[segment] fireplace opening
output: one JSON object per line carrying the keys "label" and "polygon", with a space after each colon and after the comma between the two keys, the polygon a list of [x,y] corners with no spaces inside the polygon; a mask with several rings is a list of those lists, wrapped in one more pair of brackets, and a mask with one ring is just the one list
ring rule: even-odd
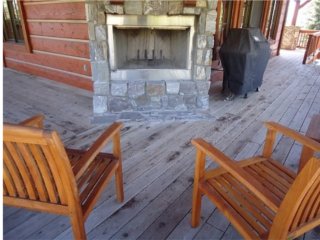
{"label": "fireplace opening", "polygon": [[109,59],[111,71],[111,80],[127,80],[131,79],[150,80],[188,80],[192,79],[191,67],[192,65],[192,48],[195,31],[194,26],[195,20],[194,16],[168,16],[162,15],[158,16],[144,15],[146,16],[126,15],[108,15],[106,20],[108,28],[108,42],[110,57]]}
{"label": "fireplace opening", "polygon": [[116,27],[114,30],[116,57],[116,65],[118,69],[187,69],[188,46],[189,42],[190,28],[168,29],[142,28],[133,28],[125,29]]}

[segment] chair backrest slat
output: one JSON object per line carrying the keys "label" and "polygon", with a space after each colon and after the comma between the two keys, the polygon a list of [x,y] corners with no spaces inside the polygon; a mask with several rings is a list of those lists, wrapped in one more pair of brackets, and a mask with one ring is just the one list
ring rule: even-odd
{"label": "chair backrest slat", "polygon": [[290,231],[294,230],[298,227],[308,222],[308,221],[314,219],[311,215],[312,209],[317,200],[316,198],[318,195],[320,190],[319,188],[320,178],[318,178],[316,182],[311,187],[302,201],[298,209],[296,214],[290,227]]}
{"label": "chair backrest slat", "polygon": [[71,166],[66,156],[65,150],[58,136],[55,132],[46,131],[41,129],[16,125],[4,124],[4,137],[3,141],[4,149],[4,183],[5,189],[4,194],[8,196],[20,198],[28,200],[64,205],[69,205],[71,201],[75,201],[74,196],[76,196],[76,189],[74,177],[71,173]]}
{"label": "chair backrest slat", "polygon": [[[37,198],[36,191],[33,180],[30,175],[29,169],[28,169],[20,151],[19,150],[17,144],[13,142],[6,142],[8,152],[11,156],[12,161],[13,159],[13,164],[15,164],[21,175],[27,194],[27,198],[34,200],[38,199]],[[15,181],[15,178],[12,179]],[[19,193],[20,189],[18,189]],[[18,187],[17,185],[16,188]]]}
{"label": "chair backrest slat", "polygon": [[[320,159],[313,157],[307,163],[302,170],[298,175],[289,190],[281,204],[273,222],[269,235],[269,239],[284,239],[288,237],[288,236],[295,237],[290,235],[292,233],[298,231],[301,226],[304,230],[308,230],[308,224],[313,221],[316,216],[311,217],[310,215],[315,204],[316,197],[319,196],[320,170]],[[310,229],[312,228],[310,223]]]}
{"label": "chair backrest slat", "polygon": [[[10,195],[13,196],[17,195],[18,196],[22,198],[26,198],[26,193],[24,184],[18,169],[11,156],[7,147],[7,146],[6,142],[3,146],[3,159],[4,169],[6,173],[8,180],[7,184],[11,186],[8,186]],[[14,191],[12,190],[15,189]]]}
{"label": "chair backrest slat", "polygon": [[48,195],[48,200],[52,203],[58,203],[58,199],[56,193],[57,191],[55,185],[53,181],[53,176],[50,168],[47,161],[46,162],[44,154],[41,147],[42,146],[35,145],[33,143],[30,147],[31,152],[36,162],[42,177],[45,188]]}

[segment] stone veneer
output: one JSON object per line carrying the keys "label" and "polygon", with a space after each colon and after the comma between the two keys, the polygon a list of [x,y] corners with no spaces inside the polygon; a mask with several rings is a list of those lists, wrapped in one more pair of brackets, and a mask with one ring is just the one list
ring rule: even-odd
{"label": "stone veneer", "polygon": [[[93,104],[94,117],[125,112],[128,117],[130,112],[134,114],[145,111],[160,112],[166,111],[183,112],[202,110],[208,109],[209,105],[209,100],[208,91],[210,84],[212,49],[214,42],[213,35],[215,31],[216,15],[216,0],[197,0],[195,7],[185,6],[182,0],[143,0],[137,1],[125,0],[123,4],[111,4],[110,1],[98,1],[86,1],[86,10],[89,29],[90,52],[92,71],[92,77],[94,89]],[[128,81],[110,80],[109,50],[108,48],[107,35],[106,14],[145,15],[192,15],[196,16],[195,23],[195,33],[192,54],[192,79],[187,79],[167,81],[155,81],[135,79]]]}

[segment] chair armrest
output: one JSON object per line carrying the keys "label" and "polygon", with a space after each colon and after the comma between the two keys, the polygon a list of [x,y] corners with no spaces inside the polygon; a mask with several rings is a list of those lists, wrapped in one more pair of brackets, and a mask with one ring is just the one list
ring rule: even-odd
{"label": "chair armrest", "polygon": [[272,122],[265,122],[265,126],[270,130],[275,132],[279,132],[286,136],[291,138],[305,146],[317,152],[319,152],[320,150],[320,143],[319,143],[312,139],[303,135],[298,132],[293,130],[278,123]]}
{"label": "chair armrest", "polygon": [[[75,169],[75,172],[77,172],[76,176],[75,176],[77,180],[82,176],[91,163],[104,147],[111,139],[115,140],[116,135],[119,134],[122,126],[122,123],[121,123],[115,122],[117,123],[114,123],[103,132],[100,136],[86,152],[80,160],[83,164],[78,165],[82,167],[79,170]],[[115,142],[112,144],[116,144]]]}
{"label": "chair armrest", "polygon": [[44,116],[41,114],[37,115],[36,115],[21,122],[18,124],[21,125],[33,127],[43,128],[43,126]]}
{"label": "chair armrest", "polygon": [[236,164],[236,162],[228,157],[223,153],[213,146],[202,139],[195,139],[191,142],[196,148],[204,153],[217,163],[223,168],[227,171],[235,178],[244,185],[251,191],[269,207],[276,212],[280,206],[280,202],[272,195],[245,170]]}

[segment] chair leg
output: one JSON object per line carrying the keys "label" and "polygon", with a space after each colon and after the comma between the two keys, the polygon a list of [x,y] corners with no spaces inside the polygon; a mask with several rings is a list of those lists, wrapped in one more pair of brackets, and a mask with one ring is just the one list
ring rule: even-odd
{"label": "chair leg", "polygon": [[200,190],[199,192],[198,184],[195,183],[194,185],[193,192],[192,209],[192,215],[191,226],[194,227],[198,227],[198,226],[200,223],[201,208],[202,196]]}
{"label": "chair leg", "polygon": [[76,214],[74,214],[70,216],[70,219],[74,236],[74,239],[86,240],[87,239],[86,236],[84,224],[84,220],[83,222],[82,217],[80,217]]}
{"label": "chair leg", "polygon": [[121,160],[120,159],[119,164],[119,165],[115,172],[115,176],[116,192],[118,202],[123,202],[124,198],[123,183],[122,165]]}

